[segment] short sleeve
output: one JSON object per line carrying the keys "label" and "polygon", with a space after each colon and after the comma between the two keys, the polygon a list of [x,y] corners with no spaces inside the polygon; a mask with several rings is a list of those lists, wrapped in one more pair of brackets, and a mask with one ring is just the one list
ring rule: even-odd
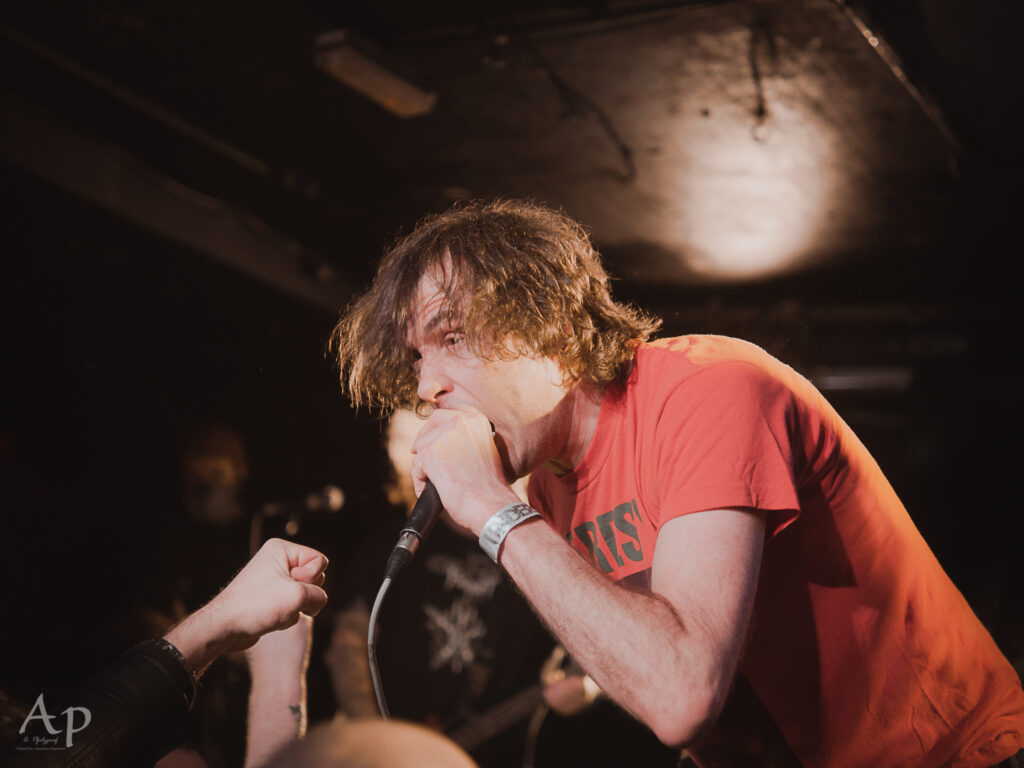
{"label": "short sleeve", "polygon": [[788,388],[755,365],[745,362],[726,362],[709,367],[688,378],[670,395],[658,417],[655,433],[655,477],[650,479],[657,491],[658,526],[680,515],[713,509],[748,508],[765,512],[769,538],[783,529],[799,515],[799,503],[793,468],[793,445],[799,422],[793,397]]}

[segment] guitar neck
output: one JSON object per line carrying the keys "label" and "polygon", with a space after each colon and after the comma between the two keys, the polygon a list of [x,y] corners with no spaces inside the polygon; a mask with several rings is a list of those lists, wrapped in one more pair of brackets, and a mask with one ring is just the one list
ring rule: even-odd
{"label": "guitar neck", "polygon": [[447,733],[449,737],[467,751],[471,751],[513,725],[529,716],[542,701],[543,686],[539,683],[523,690],[498,705]]}

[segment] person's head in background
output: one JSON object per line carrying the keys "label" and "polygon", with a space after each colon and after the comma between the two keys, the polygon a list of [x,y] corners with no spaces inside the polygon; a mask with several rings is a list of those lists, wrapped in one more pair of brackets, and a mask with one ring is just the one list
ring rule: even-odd
{"label": "person's head in background", "polygon": [[242,492],[249,470],[245,447],[241,437],[234,429],[222,424],[208,424],[191,430],[186,437],[182,459],[185,509],[190,519],[200,524],[226,528],[243,516]]}

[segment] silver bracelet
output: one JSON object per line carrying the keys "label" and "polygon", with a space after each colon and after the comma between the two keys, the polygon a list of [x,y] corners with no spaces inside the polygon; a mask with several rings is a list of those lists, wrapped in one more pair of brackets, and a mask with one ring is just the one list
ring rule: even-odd
{"label": "silver bracelet", "polygon": [[514,527],[527,520],[539,516],[538,512],[522,502],[517,502],[502,508],[489,519],[481,531],[479,538],[479,543],[482,549],[497,563],[499,550],[505,538]]}

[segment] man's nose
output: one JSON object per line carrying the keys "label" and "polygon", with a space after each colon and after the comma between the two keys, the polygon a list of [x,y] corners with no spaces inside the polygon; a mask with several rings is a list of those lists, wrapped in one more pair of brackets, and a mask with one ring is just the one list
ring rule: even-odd
{"label": "man's nose", "polygon": [[440,406],[442,397],[450,391],[450,383],[439,366],[435,364],[432,358],[425,356],[421,361],[419,373],[417,394],[422,401]]}

